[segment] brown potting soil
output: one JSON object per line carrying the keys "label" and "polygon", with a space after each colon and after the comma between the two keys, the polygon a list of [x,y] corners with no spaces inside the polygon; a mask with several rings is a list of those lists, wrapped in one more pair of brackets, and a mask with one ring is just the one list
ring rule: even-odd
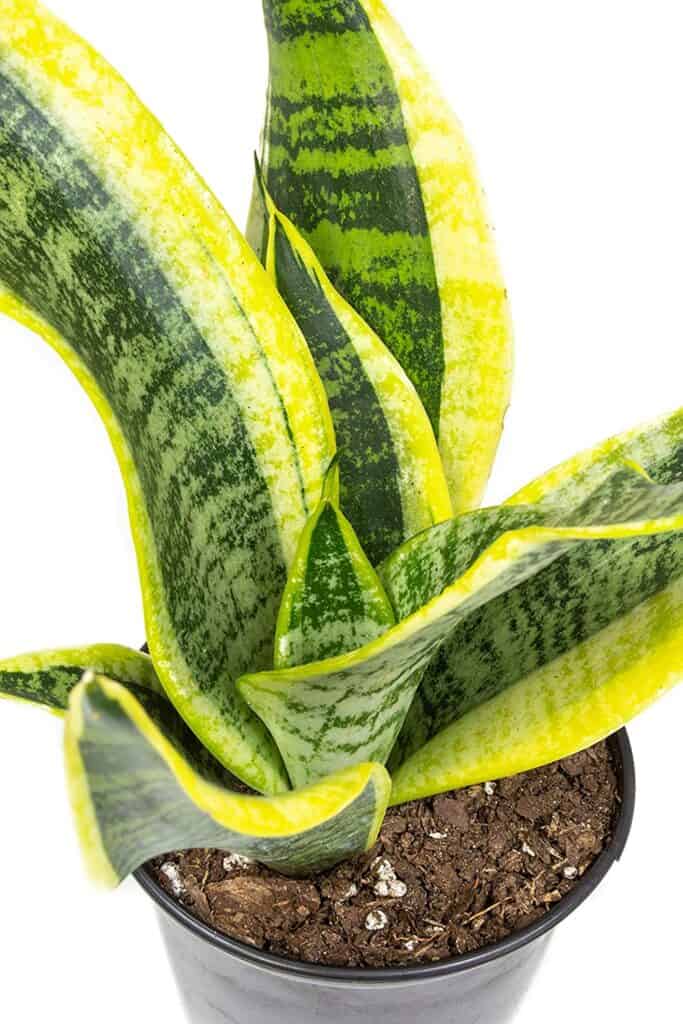
{"label": "brown potting soil", "polygon": [[157,859],[151,866],[160,884],[202,921],[238,941],[300,961],[346,967],[387,967],[437,961],[488,946],[539,919],[571,890],[609,842],[620,797],[611,755],[604,743],[558,763],[511,778],[411,803],[388,811],[377,845],[368,853],[308,880],[290,880],[243,858],[218,851],[194,850]]}

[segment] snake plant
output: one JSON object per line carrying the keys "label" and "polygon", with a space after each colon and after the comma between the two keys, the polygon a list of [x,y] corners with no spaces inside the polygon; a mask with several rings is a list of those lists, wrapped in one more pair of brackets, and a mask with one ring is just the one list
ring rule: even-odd
{"label": "snake plant", "polygon": [[107,644],[21,656],[0,662],[1,695],[46,707],[64,718],[67,779],[81,844],[93,877],[112,886],[152,857],[176,849],[207,845],[243,854],[292,875],[321,870],[372,846],[388,806],[537,767],[609,736],[683,674],[683,411],[604,443],[559,466],[497,507],[476,509],[496,450],[508,397],[511,342],[506,298],[472,158],[456,119],[380,0],[264,0],[271,64],[267,116],[246,240],[152,115],[106,61],[35,0],[0,0],[0,309],[40,335],[60,354],[93,400],[108,431],[125,483],[143,597],[148,654]]}

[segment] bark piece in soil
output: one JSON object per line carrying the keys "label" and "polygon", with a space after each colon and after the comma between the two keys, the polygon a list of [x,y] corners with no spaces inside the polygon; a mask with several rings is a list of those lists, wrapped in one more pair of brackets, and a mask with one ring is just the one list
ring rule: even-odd
{"label": "bark piece in soil", "polygon": [[511,778],[411,803],[389,811],[373,851],[308,880],[291,880],[252,862],[213,850],[191,850],[157,859],[150,865],[159,883],[202,921],[235,940],[300,961],[344,967],[387,967],[433,962],[489,946],[535,921],[572,890],[610,840],[619,800],[617,781],[609,748],[603,743],[563,761]]}

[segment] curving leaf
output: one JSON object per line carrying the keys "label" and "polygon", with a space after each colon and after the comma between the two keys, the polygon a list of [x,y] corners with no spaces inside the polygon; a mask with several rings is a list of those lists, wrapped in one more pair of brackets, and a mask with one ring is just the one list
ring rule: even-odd
{"label": "curving leaf", "polygon": [[380,567],[379,572],[399,618],[408,617],[442,592],[471,566],[503,534],[533,526],[560,527],[598,526],[615,522],[636,522],[648,517],[654,508],[664,515],[669,504],[676,509],[678,501],[678,487],[657,487],[649,477],[630,463],[618,459],[610,462],[600,483],[594,490],[573,490],[570,497],[579,503],[575,508],[566,498],[552,505],[511,503],[469,513],[422,533],[399,548]]}
{"label": "curving leaf", "polygon": [[[411,46],[380,0],[327,0],[308,4],[297,0],[264,0],[270,55],[270,77],[262,159],[268,187],[276,203],[309,241],[334,285],[382,339],[402,365],[418,391],[438,439],[455,510],[459,512],[478,505],[496,450],[509,397],[512,341],[508,305],[474,162],[460,125]],[[247,234],[265,260],[266,227],[257,190]]]}
{"label": "curving leaf", "polygon": [[[490,544],[491,513],[474,514],[475,527],[469,538],[456,520],[450,538],[447,527],[437,527],[434,532],[449,540],[457,555],[460,540],[465,550],[465,571],[443,589],[439,580],[435,595],[377,640],[356,651],[329,660],[284,671],[264,672],[241,679],[237,686],[253,700],[258,690],[261,702],[287,699],[297,706],[296,722],[284,720],[279,727],[291,732],[290,743],[298,744],[299,756],[312,777],[321,763],[329,772],[358,760],[386,761],[392,749],[418,687],[422,673],[446,639],[453,637],[458,626],[466,636],[478,611],[514,592],[512,600],[522,600],[526,586],[537,585],[543,594],[544,571],[551,573],[553,563],[568,555],[574,559],[579,583],[590,589],[596,565],[601,565],[604,549],[612,542],[620,553],[641,546],[664,555],[665,567],[656,566],[658,573],[666,572],[666,546],[677,543],[676,531],[683,529],[683,485],[654,486],[631,471],[606,484],[612,499],[600,492],[587,507],[581,525],[551,526],[527,524],[535,509],[502,509],[498,537]],[[618,595],[622,584],[609,564],[599,586],[609,585]],[[398,602],[396,582],[387,571],[382,574],[390,596]],[[515,631],[515,620],[505,620],[502,628]],[[480,516],[485,527],[482,537],[475,525]],[[320,721],[325,721],[325,735],[320,734]],[[568,606],[571,595],[562,594]],[[421,537],[408,545],[420,545]]]}
{"label": "curving leaf", "polygon": [[[393,805],[493,779],[507,777],[554,761],[586,748],[617,731],[683,678],[683,583],[680,575],[671,583],[623,614],[592,636],[530,672],[520,671],[518,680],[496,696],[463,715],[415,753],[394,774]],[[681,572],[681,544],[674,553]],[[662,548],[659,555],[664,560],[669,552]]]}
{"label": "curving leaf", "polygon": [[90,677],[74,690],[66,723],[65,752],[70,794],[81,844],[92,877],[105,885],[114,885],[152,857],[174,850],[206,846],[244,854],[287,874],[305,874],[331,866],[371,847],[375,841],[385,812],[391,786],[389,776],[381,765],[360,765],[304,790],[271,798],[242,795],[228,790],[202,765],[196,763],[193,739],[169,704],[160,701],[152,713],[125,688],[102,677]]}
{"label": "curving leaf", "polygon": [[323,389],[303,337],[258,261],[207,187],[124,82],[102,58],[34,0],[4,0],[0,12],[0,309],[39,332],[62,356],[92,398],[109,432],[125,481],[143,591],[148,641],[158,674],[172,701],[210,751],[252,787],[273,793],[287,788],[286,774],[271,737],[235,691],[234,680],[245,671],[270,664],[277,610],[300,533],[320,497],[322,476],[334,450],[333,431]]}
{"label": "curving leaf", "polygon": [[[621,516],[636,518],[643,481],[658,480],[667,485],[683,479],[683,414],[679,412],[609,440],[570,459],[521,490],[500,509],[484,510],[415,539],[390,557],[379,570],[400,618],[409,614],[465,571],[471,561],[502,533],[525,523],[550,525],[585,522],[596,517],[608,522],[617,501],[621,503]],[[545,604],[543,588],[556,589],[555,574],[567,573],[572,563],[569,558],[536,582],[534,592],[546,619],[530,635],[544,634],[544,643],[533,642],[524,653],[510,639],[529,614],[522,593],[483,612],[452,633],[426,671],[390,760],[392,771],[442,729],[481,702],[497,695],[527,671],[565,652],[574,632],[562,623],[563,610]],[[606,561],[600,574],[609,590],[621,586],[621,577],[633,570],[616,563],[614,580],[605,578],[610,566]],[[602,622],[600,608],[591,610],[588,621]],[[623,545],[619,550],[626,563],[631,559]],[[599,606],[602,597],[596,587],[593,600]]]}
{"label": "curving leaf", "polygon": [[[304,530],[296,560],[286,588],[276,632],[275,667],[281,669],[306,664],[352,651],[382,635],[396,622],[393,609],[376,573],[365,555],[351,526],[339,510],[338,467],[335,463],[328,473],[322,502]],[[275,691],[254,687],[244,680],[240,689],[247,702],[265,723],[278,745],[293,786],[300,787],[319,777],[328,752],[327,735],[337,724],[328,707],[321,707],[317,729],[319,740],[314,767],[309,761],[298,740],[299,722],[302,730],[311,731],[311,711],[316,703],[315,694],[305,696],[300,685]]]}
{"label": "curving leaf", "polygon": [[378,337],[334,288],[312,250],[288,219],[277,210],[262,183],[262,196],[268,212],[267,268],[305,336],[327,392],[339,449],[342,509],[348,517],[372,563],[377,565],[405,540],[453,514],[439,452],[429,420],[419,398],[403,370]]}
{"label": "curving leaf", "polygon": [[101,644],[61,650],[50,650],[0,660],[0,697],[34,704],[60,714],[66,711],[71,693],[87,671],[105,674],[115,681],[124,683],[129,687],[163,695],[163,691],[149,656],[125,647]]}
{"label": "curving leaf", "polygon": [[[611,441],[568,462],[527,487],[501,513],[517,515],[531,511],[540,519],[553,520],[598,484],[597,495],[604,494],[625,463],[637,469],[627,486],[633,505],[621,507],[621,515],[644,516],[651,496],[662,513],[661,499],[673,498],[668,530],[652,533],[648,523],[637,524],[631,538],[607,532],[601,543],[574,547],[534,578],[487,605],[452,633],[428,668],[391,762],[396,772],[394,800],[399,801],[536,767],[590,745],[617,729],[683,676],[682,624],[683,541],[676,495],[683,491],[683,416],[679,414]],[[524,499],[537,502],[532,507],[513,504]],[[665,481],[656,487],[649,478]],[[610,510],[603,504],[603,519]]]}
{"label": "curving leaf", "polygon": [[652,482],[668,485],[683,480],[683,408],[616,436],[567,460],[523,488],[507,501],[507,505],[534,504],[546,514],[560,514],[568,506],[575,506],[608,479],[617,466],[628,466]]}

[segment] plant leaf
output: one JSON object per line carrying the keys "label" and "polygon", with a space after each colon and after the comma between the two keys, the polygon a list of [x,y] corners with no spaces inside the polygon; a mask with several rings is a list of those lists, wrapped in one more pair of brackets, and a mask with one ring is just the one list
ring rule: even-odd
{"label": "plant leaf", "polygon": [[95,673],[106,673],[109,680],[120,684],[131,693],[154,720],[162,723],[169,735],[182,749],[187,760],[207,777],[220,784],[230,786],[236,782],[230,773],[213,758],[174,710],[163,690],[148,655],[128,648],[115,645],[91,645],[87,647],[45,651],[0,661],[0,697],[29,703],[48,709],[61,718],[68,711],[72,694],[85,678],[92,679]]}
{"label": "plant leaf", "polygon": [[277,210],[263,186],[263,198],[268,210],[267,268],[305,336],[327,392],[338,443],[341,477],[342,509],[353,526],[372,564],[378,564],[405,540],[453,514],[439,452],[428,417],[415,390],[396,360],[376,335],[334,288],[312,250],[288,219]]}
{"label": "plant leaf", "polygon": [[[422,673],[441,646],[460,625],[463,631],[469,630],[469,618],[510,591],[524,592],[524,583],[538,577],[564,555],[576,557],[579,570],[584,563],[592,570],[607,542],[635,546],[664,549],[676,531],[683,529],[683,486],[656,487],[639,478],[639,495],[634,499],[632,478],[636,475],[629,471],[629,483],[611,509],[615,522],[605,522],[607,510],[603,496],[596,503],[594,518],[579,525],[557,526],[529,525],[524,509],[503,509],[502,534],[480,553],[478,543],[473,543],[467,569],[425,604],[377,640],[352,653],[296,669],[258,673],[241,680],[237,686],[252,699],[258,689],[261,701],[282,699],[283,691],[299,712],[295,724],[282,721],[282,730],[289,728],[312,772],[321,760],[329,771],[359,760],[384,761],[388,757],[419,684]],[[324,712],[334,723],[321,742],[318,725]],[[391,597],[393,582],[385,572],[384,579]],[[637,513],[639,519],[631,523],[629,516]]]}
{"label": "plant leaf", "polygon": [[683,588],[680,575],[672,584],[613,621],[589,639],[566,651],[534,672],[520,674],[519,680],[485,703],[476,706],[415,752],[395,773],[392,804],[399,804],[425,796],[531,770],[582,750],[617,731],[683,678]]}
{"label": "plant leaf", "polygon": [[[679,415],[615,439],[568,462],[520,492],[520,496],[536,502],[534,506],[508,505],[511,514],[531,509],[540,517],[550,521],[598,483],[598,494],[605,492],[606,480],[619,478],[618,465],[641,467],[643,475],[631,475],[632,517],[648,513],[638,506],[638,491],[645,502],[673,499],[674,516],[668,530],[652,534],[649,523],[642,523],[631,538],[608,534],[601,543],[574,547],[534,578],[486,606],[451,634],[426,672],[391,763],[396,771],[394,799],[399,802],[430,793],[529,769],[575,752],[606,736],[625,723],[683,675],[682,614],[683,542],[676,495],[683,486],[683,443],[683,417]],[[665,481],[658,486],[648,484],[648,477]]]}
{"label": "plant leaf", "polygon": [[[264,134],[263,165],[268,187],[276,203],[309,241],[334,285],[389,347],[412,380],[430,417],[439,445],[456,512],[478,505],[496,450],[509,397],[512,341],[507,301],[474,161],[459,124],[411,46],[380,0],[326,0],[325,4],[285,0],[264,0],[270,55],[269,99]],[[263,208],[257,189],[249,226],[249,239],[265,260]]]}
{"label": "plant leaf", "polygon": [[[638,518],[638,504],[642,496],[649,500],[642,481],[660,480],[665,485],[683,479],[683,414],[677,413],[607,441],[566,461],[523,489],[501,508],[486,510],[434,530],[405,545],[379,569],[399,618],[409,615],[464,572],[480,554],[504,532],[525,525],[579,525],[583,522],[608,521],[618,506],[621,518]],[[441,730],[483,700],[490,699],[517,679],[523,665],[538,667],[536,659],[549,659],[564,652],[563,643],[571,643],[572,632],[551,619],[552,610],[543,606],[547,628],[538,627],[555,641],[533,644],[523,655],[513,645],[508,634],[526,617],[528,609],[516,607],[522,596],[510,599],[507,613],[502,602],[497,610],[510,616],[514,625],[500,624],[485,608],[478,617],[453,632],[425,673],[389,762],[392,770]],[[562,563],[533,586],[553,588],[552,574],[566,572]],[[605,582],[612,588],[625,570],[617,566],[615,580]],[[501,644],[509,656],[501,657]],[[594,600],[601,601],[597,589]]]}
{"label": "plant leaf", "polygon": [[149,656],[125,647],[101,644],[62,650],[51,650],[0,660],[0,697],[31,703],[60,714],[66,711],[71,693],[87,671],[105,674],[112,679],[126,684],[130,688],[140,688],[153,693],[164,694]]}
{"label": "plant leaf", "polygon": [[367,558],[351,526],[339,509],[338,486],[339,471],[336,462],[329,472],[322,501],[303,532],[298,552],[285,591],[276,631],[275,668],[288,668],[331,657],[356,649],[379,636],[395,623],[393,608],[376,573]]}
{"label": "plant leaf", "polygon": [[36,330],[59,352],[91,396],[108,430],[125,480],[142,585],[149,647],[161,681],[174,704],[211,752],[252,787],[272,793],[287,787],[286,775],[272,739],[235,691],[234,680],[246,670],[269,665],[280,598],[301,530],[320,497],[322,477],[334,451],[333,432],[323,389],[303,337],[263,269],[225,212],[132,91],[102,58],[34,0],[6,0],[0,10],[0,282],[0,309]]}
{"label": "plant leaf", "polygon": [[[275,668],[284,669],[337,656],[359,648],[385,633],[396,622],[393,609],[376,573],[365,555],[351,526],[339,510],[337,464],[329,472],[322,502],[303,533],[297,557],[286,588],[276,633]],[[321,707],[317,730],[317,748],[314,763],[309,760],[307,747],[298,741],[299,722],[303,730],[310,731],[312,713],[317,703],[315,693],[308,699],[300,686],[290,689],[266,690],[243,681],[240,688],[243,696],[268,727],[283,757],[292,784],[297,788],[325,775],[329,733],[337,728],[335,717],[326,706]]]}
{"label": "plant leaf", "polygon": [[82,848],[92,877],[104,884],[113,886],[152,857],[174,850],[205,846],[244,854],[287,874],[305,874],[331,866],[372,846],[384,816],[392,783],[381,765],[361,765],[304,790],[271,798],[242,795],[228,790],[194,762],[194,748],[188,746],[183,723],[166,702],[160,700],[153,711],[120,685],[98,676],[84,681],[74,690],[66,723],[65,752],[70,795]]}
{"label": "plant leaf", "polygon": [[683,479],[683,408],[614,437],[567,460],[518,491],[506,504],[511,505],[534,504],[546,515],[562,515],[566,507],[575,507],[613,474],[616,468],[627,466],[647,480],[661,484],[677,483]]}
{"label": "plant leaf", "polygon": [[[550,546],[540,562],[538,576],[526,577],[520,586],[480,609],[447,638],[425,673],[389,762],[393,770],[445,726],[510,685],[512,675],[523,672],[526,664],[571,641],[575,633],[563,623],[572,599],[577,609],[601,600],[597,589],[591,594],[596,579],[604,587],[622,586],[625,569],[619,569],[613,580],[608,577],[613,568],[605,553],[610,543],[607,535],[601,545]],[[656,513],[660,518],[678,509],[682,486],[657,487],[618,462],[611,473],[587,499],[583,496],[578,508],[544,509],[540,506],[503,506],[466,515],[440,529],[427,532],[406,545],[381,567],[382,578],[399,616],[409,615],[453,583],[499,538],[527,527],[570,529],[590,525],[592,529],[620,522],[638,523]],[[523,623],[529,651],[523,656],[511,638]],[[617,536],[611,546],[615,557],[625,557],[626,543]],[[538,622],[526,621],[536,602]],[[552,606],[553,598],[559,602],[558,609]]]}
{"label": "plant leaf", "polygon": [[570,496],[580,504],[574,508],[566,499],[560,503],[532,504],[510,503],[468,513],[412,538],[383,563],[379,571],[399,617],[404,618],[417,611],[465,573],[486,550],[505,533],[534,526],[559,528],[608,525],[615,522],[637,522],[648,516],[655,507],[661,515],[668,507],[677,508],[678,487],[658,488],[653,481],[629,464],[618,460],[609,464],[608,473],[593,491],[573,489]]}

